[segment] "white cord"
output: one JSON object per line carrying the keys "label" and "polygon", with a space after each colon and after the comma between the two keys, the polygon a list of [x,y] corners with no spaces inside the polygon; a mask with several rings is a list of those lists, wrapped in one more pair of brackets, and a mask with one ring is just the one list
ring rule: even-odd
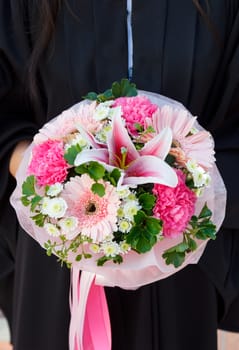
{"label": "white cord", "polygon": [[132,25],[132,0],[127,0],[127,26],[128,44],[128,75],[129,81],[132,77],[133,71],[133,44]]}

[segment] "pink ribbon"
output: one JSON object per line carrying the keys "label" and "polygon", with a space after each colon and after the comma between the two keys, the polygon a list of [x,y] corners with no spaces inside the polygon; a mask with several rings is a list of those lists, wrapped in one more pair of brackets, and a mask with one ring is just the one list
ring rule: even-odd
{"label": "pink ribbon", "polygon": [[74,267],[72,269],[70,298],[71,318],[69,336],[69,346],[70,350],[111,350],[111,332],[109,315],[107,303],[103,286],[95,285],[95,274],[88,272],[81,272],[78,268]]}

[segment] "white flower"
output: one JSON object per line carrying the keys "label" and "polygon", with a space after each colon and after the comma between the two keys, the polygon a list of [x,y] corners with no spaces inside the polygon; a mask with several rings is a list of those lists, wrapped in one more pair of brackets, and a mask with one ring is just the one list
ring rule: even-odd
{"label": "white flower", "polygon": [[44,197],[42,201],[41,213],[45,215],[48,215],[48,209],[49,203],[51,199],[48,197]]}
{"label": "white flower", "polygon": [[51,185],[47,191],[47,195],[51,196],[52,197],[57,196],[63,189],[63,185],[60,183],[56,183],[52,185]]}
{"label": "white flower", "polygon": [[117,211],[117,215],[119,218],[123,218],[124,216],[124,211],[122,207],[121,207],[120,208],[119,207]]}
{"label": "white flower", "polygon": [[88,146],[87,140],[85,138],[84,139],[80,133],[76,133],[72,139],[65,145],[65,149],[68,150],[71,146],[78,145],[82,148],[87,148]]}
{"label": "white flower", "polygon": [[108,257],[114,257],[118,254],[120,253],[119,245],[115,242],[106,242],[104,243],[103,243],[101,247],[102,247],[104,254]]}
{"label": "white flower", "polygon": [[90,244],[90,246],[89,247],[92,252],[96,254],[100,252],[100,248],[99,245],[95,244]]}
{"label": "white flower", "polygon": [[104,103],[100,103],[96,108],[95,110],[94,117],[95,120],[99,120],[99,121],[103,120],[107,118],[110,112],[110,107],[109,107]]}
{"label": "white flower", "polygon": [[70,232],[75,230],[77,227],[78,223],[78,219],[74,217],[67,217],[65,218],[60,220],[59,222],[59,226],[60,226],[62,230],[67,232],[70,231]]}
{"label": "white flower", "polygon": [[120,243],[120,247],[121,251],[123,254],[126,253],[131,250],[131,246],[127,243],[124,241]]}
{"label": "white flower", "polygon": [[188,170],[192,175],[194,183],[194,185],[197,187],[208,186],[210,183],[211,178],[209,174],[200,166],[193,160],[189,160],[186,164],[186,166]]}
{"label": "white flower", "polygon": [[56,227],[56,225],[50,223],[46,223],[44,226],[44,228],[49,235],[55,237],[59,237],[61,233],[60,234],[60,230]]}
{"label": "white flower", "polygon": [[125,233],[129,232],[132,226],[132,224],[127,220],[120,220],[119,223],[119,228],[121,232],[127,232]]}
{"label": "white flower", "polygon": [[195,161],[191,159],[187,161],[186,165],[187,169],[189,172],[194,173],[197,169],[199,166],[196,161]]}
{"label": "white flower", "polygon": [[112,130],[112,125],[110,124],[106,124],[106,125],[102,127],[102,128],[96,135],[96,139],[101,142],[106,143],[107,139],[107,136],[108,132]]}
{"label": "white flower", "polygon": [[51,199],[44,197],[41,212],[46,215],[47,215],[52,218],[58,219],[63,217],[65,213],[67,208],[67,204],[65,200],[62,198],[53,198]]}
{"label": "white flower", "polygon": [[133,220],[134,215],[136,215],[138,211],[141,207],[138,202],[134,200],[129,200],[131,201],[128,201],[124,204],[123,209],[125,218],[129,220]]}
{"label": "white flower", "polygon": [[130,193],[129,186],[125,186],[127,185],[123,186],[121,186],[118,190],[117,188],[117,192],[118,194],[120,199],[123,199],[129,196],[131,192]]}

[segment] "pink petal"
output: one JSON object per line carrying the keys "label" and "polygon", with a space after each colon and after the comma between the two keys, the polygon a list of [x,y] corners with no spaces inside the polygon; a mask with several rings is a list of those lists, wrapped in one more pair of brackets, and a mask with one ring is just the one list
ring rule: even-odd
{"label": "pink petal", "polygon": [[127,150],[126,164],[128,164],[140,156],[136,149],[132,141],[131,140],[126,128],[123,124],[123,121],[121,117],[121,109],[119,108],[117,112],[115,112],[112,123],[112,131],[108,133],[107,142],[110,155],[110,163],[113,164],[118,164],[118,159],[122,159],[122,151],[121,153],[122,148],[126,148]]}
{"label": "pink petal", "polygon": [[98,142],[91,133],[90,133],[81,126],[82,125],[77,124],[76,127],[77,129],[80,133],[82,137],[86,140],[89,145],[96,149],[99,148],[101,148],[103,144]]}
{"label": "pink petal", "polygon": [[122,183],[128,185],[133,184],[137,184],[154,183],[166,185],[171,187],[175,187],[178,182],[177,176],[174,170],[165,162],[159,158],[154,156],[143,156],[137,159],[133,162],[130,165],[127,169],[125,177]]}
{"label": "pink petal", "polygon": [[166,159],[165,158],[168,154],[172,144],[172,133],[171,129],[167,127],[168,128],[165,128],[156,136],[145,144],[145,146],[141,149],[139,153],[142,155],[152,155],[162,159]]}

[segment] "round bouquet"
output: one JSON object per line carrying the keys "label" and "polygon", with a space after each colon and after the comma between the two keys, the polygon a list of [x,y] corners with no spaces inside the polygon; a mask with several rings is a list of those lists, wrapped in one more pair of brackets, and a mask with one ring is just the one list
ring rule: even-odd
{"label": "round bouquet", "polygon": [[91,283],[98,285],[119,286],[123,288],[135,288],[168,276],[190,263],[196,263],[202,254],[208,239],[214,239],[223,220],[225,208],[225,189],[215,164],[213,139],[210,134],[201,127],[193,116],[179,103],[157,94],[137,90],[128,80],[124,79],[120,82],[115,82],[110,89],[101,94],[89,93],[83,102],[78,103],[45,125],[34,138],[33,142],[25,154],[17,176],[17,186],[12,196],[11,201],[16,210],[20,223],[26,231],[44,247],[48,255],[55,254],[61,263],[65,263],[74,271],[84,271],[88,279],[88,291],[80,294],[88,294]]}

